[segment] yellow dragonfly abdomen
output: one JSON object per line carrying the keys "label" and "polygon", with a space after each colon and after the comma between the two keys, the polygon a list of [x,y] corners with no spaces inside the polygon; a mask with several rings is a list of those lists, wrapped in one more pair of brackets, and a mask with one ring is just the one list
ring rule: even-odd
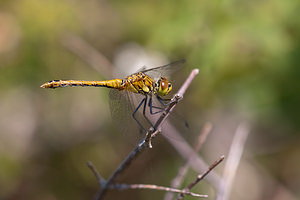
{"label": "yellow dragonfly abdomen", "polygon": [[53,89],[61,87],[68,87],[79,86],[86,87],[84,86],[102,87],[113,88],[121,90],[123,89],[122,86],[122,80],[120,79],[112,79],[114,80],[100,81],[93,81],[75,80],[54,80],[47,82],[40,86],[42,88],[53,88]]}

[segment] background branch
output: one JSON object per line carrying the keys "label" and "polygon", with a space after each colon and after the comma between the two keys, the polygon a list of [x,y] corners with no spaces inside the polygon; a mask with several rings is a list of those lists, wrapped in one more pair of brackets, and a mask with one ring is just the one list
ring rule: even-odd
{"label": "background branch", "polygon": [[112,76],[112,69],[114,69],[114,67],[110,61],[102,54],[80,37],[74,34],[67,34],[63,37],[62,42],[63,46],[71,52],[79,57],[95,70],[97,71],[105,77],[107,77],[111,78]]}
{"label": "background branch", "polygon": [[241,123],[238,127],[234,136],[230,149],[228,156],[227,162],[225,164],[223,176],[223,180],[221,181],[219,186],[217,200],[226,200],[228,199],[231,192],[231,190],[234,178],[236,174],[240,161],[244,148],[245,143],[249,132],[249,128],[247,124],[245,123]]}

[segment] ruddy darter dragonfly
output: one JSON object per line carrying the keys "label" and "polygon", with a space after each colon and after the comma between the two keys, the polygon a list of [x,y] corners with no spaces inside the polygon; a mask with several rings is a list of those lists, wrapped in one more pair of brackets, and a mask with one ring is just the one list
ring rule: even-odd
{"label": "ruddy darter dragonfly", "polygon": [[[40,86],[42,88],[51,88],[53,89],[63,87],[72,87],[76,86],[87,87],[103,87],[115,89],[121,91],[125,90],[129,93],[134,93],[145,96],[144,97],[132,113],[132,117],[136,120],[140,127],[146,130],[136,117],[137,112],[143,105],[143,115],[148,122],[152,125],[151,121],[146,117],[146,110],[147,104],[150,108],[150,114],[155,114],[160,112],[164,109],[159,107],[152,105],[152,97],[155,96],[159,101],[162,105],[166,105],[166,102],[170,100],[161,98],[167,95],[172,89],[172,85],[170,81],[166,77],[162,76],[156,81],[149,76],[152,72],[159,72],[160,74],[166,71],[173,70],[172,68],[176,68],[180,66],[186,61],[181,60],[169,64],[145,70],[130,75],[123,79],[116,79],[101,81],[70,80],[54,80],[47,82]],[[159,111],[153,112],[153,108],[159,109]]]}

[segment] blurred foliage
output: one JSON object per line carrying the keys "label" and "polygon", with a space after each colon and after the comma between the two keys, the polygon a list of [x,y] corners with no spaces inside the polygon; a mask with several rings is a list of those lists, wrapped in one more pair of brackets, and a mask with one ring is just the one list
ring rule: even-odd
{"label": "blurred foliage", "polygon": [[[233,126],[244,120],[251,122],[252,134],[247,154],[256,156],[257,162],[263,165],[275,179],[283,183],[299,198],[299,170],[300,160],[298,156],[300,136],[300,67],[300,20],[298,16],[300,1],[259,0],[171,1],[143,1],[131,0],[127,1],[31,0],[1,0],[0,14],[0,199],[81,199],[92,198],[97,188],[96,180],[85,165],[85,161],[92,160],[104,177],[108,177],[112,171],[132,149],[137,140],[133,135],[120,134],[111,121],[108,105],[108,89],[101,90],[86,88],[82,89],[40,90],[39,85],[51,79],[98,79],[102,78],[82,60],[67,49],[63,44],[72,34],[80,36],[114,63],[122,45],[132,42],[139,45],[147,52],[157,52],[172,61],[187,58],[187,63],[183,73],[176,75],[176,87],[180,85],[189,71],[197,66],[200,70],[200,74],[186,94],[185,100],[178,106],[178,110],[191,124],[191,133],[187,136],[191,142],[206,121],[211,121],[228,132],[234,132]],[[155,148],[138,162],[124,178],[124,182],[141,183],[153,183],[167,185],[174,175],[182,160],[165,141],[160,141]],[[228,149],[216,143],[223,141],[228,147],[232,134],[222,136],[212,136],[212,141],[206,142],[203,156],[212,160],[219,154],[225,154]],[[124,198],[125,194],[136,199],[155,199],[163,197],[161,192],[128,191],[113,195],[112,199]],[[264,183],[263,176],[254,181]],[[150,174],[143,172],[151,165]],[[264,199],[257,191],[255,198]],[[240,194],[235,194],[234,199],[240,199]],[[269,189],[266,193],[271,193],[275,190]]]}

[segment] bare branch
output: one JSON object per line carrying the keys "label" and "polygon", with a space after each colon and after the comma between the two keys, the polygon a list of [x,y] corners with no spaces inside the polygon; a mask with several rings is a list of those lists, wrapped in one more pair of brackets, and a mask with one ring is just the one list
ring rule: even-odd
{"label": "bare branch", "polygon": [[192,70],[192,71],[189,76],[181,87],[177,93],[178,96],[183,97],[184,94],[191,83],[195,77],[199,72],[199,69],[196,69]]}
{"label": "bare branch", "polygon": [[190,185],[185,188],[189,190],[193,187],[206,176],[209,174],[211,170],[212,170],[219,164],[224,160],[225,156],[223,154],[219,159],[212,164],[206,171],[198,176]]}
{"label": "bare branch", "polygon": [[[212,170],[224,160],[225,156],[223,154],[219,159],[212,164],[205,172],[199,175],[198,176],[193,182],[184,189],[184,191],[190,191],[195,185],[206,177],[210,172]],[[178,195],[177,200],[183,199],[182,198],[186,195],[182,193]]]}
{"label": "bare branch", "polygon": [[220,183],[218,193],[217,200],[226,200],[228,199],[230,194],[233,181],[236,174],[244,148],[245,143],[249,132],[249,128],[247,124],[243,123],[241,123],[238,127],[234,136],[229,153],[227,161],[224,168],[223,179]]}

